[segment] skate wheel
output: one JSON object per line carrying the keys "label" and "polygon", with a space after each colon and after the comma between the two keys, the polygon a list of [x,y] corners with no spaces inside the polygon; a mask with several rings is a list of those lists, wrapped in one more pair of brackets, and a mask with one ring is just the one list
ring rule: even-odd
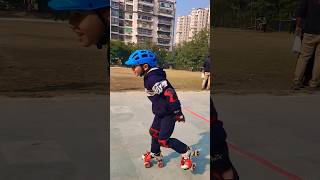
{"label": "skate wheel", "polygon": [[145,168],[149,168],[153,165],[151,163],[144,163]]}
{"label": "skate wheel", "polygon": [[163,168],[164,166],[163,162],[158,162],[158,166],[159,168]]}
{"label": "skate wheel", "polygon": [[192,167],[190,169],[191,171],[195,171],[196,169],[196,164],[192,164]]}

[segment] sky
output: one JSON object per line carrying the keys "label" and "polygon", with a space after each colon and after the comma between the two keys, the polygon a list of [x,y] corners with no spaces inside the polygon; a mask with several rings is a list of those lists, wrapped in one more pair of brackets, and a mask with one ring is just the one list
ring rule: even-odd
{"label": "sky", "polygon": [[210,1],[208,0],[177,0],[176,7],[176,16],[182,16],[187,15],[191,12],[192,8],[204,8],[209,7]]}
{"label": "sky", "polygon": [[[192,8],[205,8],[209,7],[210,1],[211,0],[176,0],[176,11],[175,22],[174,35],[175,36],[176,31],[177,19],[178,16],[182,16],[187,15],[191,13]],[[174,41],[175,41],[175,37],[174,37]]]}

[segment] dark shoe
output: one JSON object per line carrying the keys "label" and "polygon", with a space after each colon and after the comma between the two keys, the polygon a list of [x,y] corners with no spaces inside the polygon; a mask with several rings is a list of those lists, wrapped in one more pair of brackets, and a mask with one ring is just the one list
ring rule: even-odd
{"label": "dark shoe", "polygon": [[309,86],[305,88],[307,89],[305,90],[312,91],[316,91],[318,88],[315,86]]}
{"label": "dark shoe", "polygon": [[292,86],[292,90],[301,90],[299,89],[303,88],[303,86],[299,84],[295,84]]}

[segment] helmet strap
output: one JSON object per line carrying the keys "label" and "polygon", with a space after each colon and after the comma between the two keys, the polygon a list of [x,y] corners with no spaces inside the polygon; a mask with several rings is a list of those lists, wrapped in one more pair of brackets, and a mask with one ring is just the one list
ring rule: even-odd
{"label": "helmet strap", "polygon": [[142,68],[142,74],[141,72],[140,77],[142,77],[151,69],[150,66],[151,65],[148,65],[148,69],[146,70],[144,70],[143,65],[145,64],[140,64],[141,70]]}

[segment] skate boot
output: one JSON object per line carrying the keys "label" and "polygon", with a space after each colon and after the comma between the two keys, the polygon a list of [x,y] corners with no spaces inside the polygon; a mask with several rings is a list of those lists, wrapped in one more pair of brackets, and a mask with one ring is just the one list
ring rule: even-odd
{"label": "skate boot", "polygon": [[146,153],[142,155],[142,159],[144,160],[144,164],[145,168],[150,168],[153,164],[152,165],[152,161],[154,158],[157,162],[158,167],[161,168],[164,166],[162,159],[162,157],[163,157],[161,153],[157,154],[157,155],[151,152],[149,152],[147,151]]}
{"label": "skate boot", "polygon": [[157,154],[153,154],[154,157],[157,162],[158,167],[160,168],[164,167],[164,164],[162,159],[163,157],[161,153]]}
{"label": "skate boot", "polygon": [[143,158],[145,168],[150,168],[152,165],[152,157],[153,159],[151,152],[149,152],[147,151],[146,153],[142,155],[142,160]]}
{"label": "skate boot", "polygon": [[197,156],[199,155],[199,151],[197,150],[194,151],[189,147],[187,152],[183,154],[182,153],[181,161],[181,165],[180,163],[181,168],[185,170],[189,170],[190,169],[191,171],[195,170],[196,166],[196,164],[192,162],[192,158],[193,156]]}

